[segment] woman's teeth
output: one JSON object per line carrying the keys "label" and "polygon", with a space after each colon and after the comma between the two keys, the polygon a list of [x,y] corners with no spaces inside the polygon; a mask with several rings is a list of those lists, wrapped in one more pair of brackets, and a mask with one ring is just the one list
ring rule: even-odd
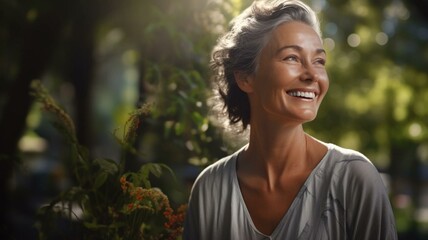
{"label": "woman's teeth", "polygon": [[310,92],[296,91],[291,91],[293,92],[288,92],[288,95],[295,97],[299,97],[309,99],[313,99],[315,98],[315,94],[314,92]]}

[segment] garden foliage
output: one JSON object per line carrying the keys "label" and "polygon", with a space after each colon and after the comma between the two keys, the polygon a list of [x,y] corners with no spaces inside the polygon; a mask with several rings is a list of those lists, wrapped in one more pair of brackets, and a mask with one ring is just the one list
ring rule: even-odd
{"label": "garden foliage", "polygon": [[34,81],[32,85],[33,95],[42,104],[44,109],[53,116],[54,124],[63,134],[70,147],[72,173],[75,183],[72,187],[63,192],[50,203],[39,210],[37,225],[40,239],[49,239],[61,237],[68,239],[75,237],[81,239],[176,239],[180,237],[184,218],[185,206],[180,206],[175,210],[171,207],[168,197],[159,189],[151,186],[149,175],[160,177],[164,169],[172,173],[172,171],[167,165],[155,163],[144,163],[137,172],[125,172],[126,153],[142,154],[132,147],[140,121],[149,111],[149,107],[145,106],[131,113],[124,130],[122,139],[114,133],[123,150],[122,158],[118,161],[110,159],[93,157],[84,146],[80,145],[76,137],[74,124],[70,117],[54,100],[47,92],[39,81]]}

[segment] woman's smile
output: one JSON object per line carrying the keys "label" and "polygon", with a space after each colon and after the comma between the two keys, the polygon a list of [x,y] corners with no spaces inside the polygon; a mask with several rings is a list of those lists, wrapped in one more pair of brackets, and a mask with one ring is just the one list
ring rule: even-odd
{"label": "woman's smile", "polygon": [[316,100],[314,99],[318,96],[317,92],[316,92],[312,90],[289,90],[285,92],[290,96],[303,99],[304,100]]}

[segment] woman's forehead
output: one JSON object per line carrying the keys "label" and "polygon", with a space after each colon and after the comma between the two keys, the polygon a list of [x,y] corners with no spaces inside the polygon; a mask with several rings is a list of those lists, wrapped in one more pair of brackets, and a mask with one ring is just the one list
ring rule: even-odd
{"label": "woman's forehead", "polygon": [[265,47],[266,48],[272,48],[269,50],[276,50],[285,46],[297,46],[301,48],[322,48],[322,42],[319,36],[315,30],[311,26],[301,22],[294,21],[290,22],[284,23],[275,28],[269,38]]}

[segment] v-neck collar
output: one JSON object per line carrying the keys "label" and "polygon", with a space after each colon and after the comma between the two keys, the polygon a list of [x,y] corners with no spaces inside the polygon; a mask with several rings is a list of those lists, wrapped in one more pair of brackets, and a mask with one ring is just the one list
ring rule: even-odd
{"label": "v-neck collar", "polygon": [[252,228],[256,233],[265,238],[274,239],[278,233],[281,229],[281,227],[284,223],[289,217],[291,215],[302,196],[308,188],[308,186],[313,180],[315,175],[321,167],[322,168],[325,164],[326,160],[331,153],[333,148],[332,144],[326,143],[328,150],[324,156],[317,165],[311,172],[300,189],[298,193],[287,210],[284,215],[278,223],[271,235],[267,235],[259,231],[255,225],[252,219],[246,204],[243,197],[238,178],[237,173],[237,161],[240,154],[246,146],[242,147],[240,150],[235,153],[231,160],[233,161],[232,164],[233,168],[231,173],[232,175],[233,184],[236,188],[238,192],[239,202],[243,207],[245,217],[249,222]]}

